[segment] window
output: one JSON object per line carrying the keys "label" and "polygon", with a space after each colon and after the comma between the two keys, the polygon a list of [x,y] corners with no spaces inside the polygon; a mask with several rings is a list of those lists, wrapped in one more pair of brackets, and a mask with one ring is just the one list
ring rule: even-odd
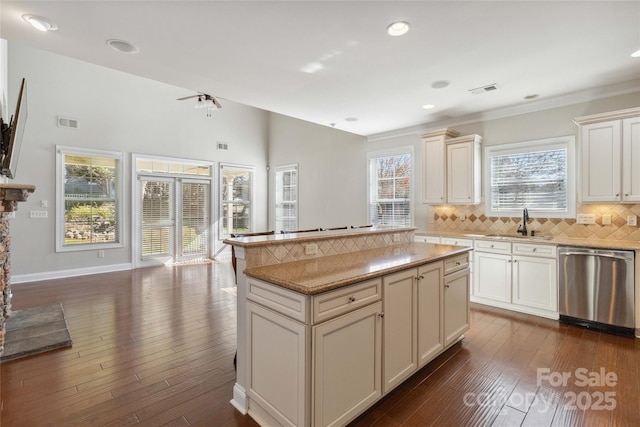
{"label": "window", "polygon": [[233,233],[246,233],[251,232],[253,228],[252,204],[253,171],[252,167],[228,165],[220,165],[221,204],[220,239],[224,239]]}
{"label": "window", "polygon": [[575,183],[574,174],[575,140],[573,136],[486,147],[485,152],[485,194],[487,215],[498,216],[519,216],[525,207],[530,213],[540,216],[563,218],[575,216]]}
{"label": "window", "polygon": [[57,216],[56,251],[91,250],[118,246],[122,246],[121,231],[122,205],[121,201],[122,187],[122,167],[123,157],[122,153],[57,146],[57,154]]}
{"label": "window", "polygon": [[285,165],[287,166],[276,167],[274,172],[275,178],[275,231],[294,231],[298,229],[298,176],[297,165]]}
{"label": "window", "polygon": [[412,222],[412,163],[412,150],[406,149],[395,153],[373,153],[369,155],[369,204],[370,222],[375,225],[382,226],[410,226]]}

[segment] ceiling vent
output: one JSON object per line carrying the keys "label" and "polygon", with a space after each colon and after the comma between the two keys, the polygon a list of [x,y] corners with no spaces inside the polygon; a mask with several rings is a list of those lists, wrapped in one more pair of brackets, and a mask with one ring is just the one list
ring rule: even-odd
{"label": "ceiling vent", "polygon": [[472,89],[468,90],[473,94],[478,94],[495,91],[499,89],[496,83],[493,84],[487,85],[485,86]]}
{"label": "ceiling vent", "polygon": [[220,150],[228,150],[228,143],[222,142],[217,142],[217,149]]}

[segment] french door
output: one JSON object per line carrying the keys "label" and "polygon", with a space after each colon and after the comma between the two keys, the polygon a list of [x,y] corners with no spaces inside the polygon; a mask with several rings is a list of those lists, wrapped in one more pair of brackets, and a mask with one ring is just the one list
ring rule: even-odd
{"label": "french door", "polygon": [[162,262],[176,262],[194,258],[208,257],[210,253],[211,207],[211,184],[210,180],[138,175],[139,225],[139,244],[140,261],[144,264],[156,264]]}

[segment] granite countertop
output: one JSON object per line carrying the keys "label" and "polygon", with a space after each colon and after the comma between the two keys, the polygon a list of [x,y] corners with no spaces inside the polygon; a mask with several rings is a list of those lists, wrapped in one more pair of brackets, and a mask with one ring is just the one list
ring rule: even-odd
{"label": "granite countertop", "polygon": [[438,245],[423,243],[411,243],[381,248],[365,250],[344,254],[319,257],[303,260],[258,267],[249,268],[244,271],[245,275],[277,285],[309,296],[402,270],[470,251],[472,248],[447,245]]}
{"label": "granite countertop", "polygon": [[361,236],[385,233],[412,231],[417,229],[414,227],[364,227],[360,228],[352,228],[336,230],[329,230],[313,231],[297,233],[293,232],[285,233],[278,233],[267,235],[241,237],[224,239],[223,243],[241,247],[254,247],[294,242],[299,243],[307,241],[316,241],[320,240],[351,236]]}
{"label": "granite countertop", "polygon": [[562,245],[593,248],[619,250],[640,250],[640,241],[632,240],[600,239],[568,238],[570,237],[547,237],[543,236],[527,237],[519,237],[517,234],[510,237],[504,235],[500,236],[490,236],[494,233],[472,232],[430,231],[416,231],[414,235],[421,236],[442,236],[461,237],[477,239],[491,239],[508,240],[522,242],[524,241],[539,244],[545,244]]}

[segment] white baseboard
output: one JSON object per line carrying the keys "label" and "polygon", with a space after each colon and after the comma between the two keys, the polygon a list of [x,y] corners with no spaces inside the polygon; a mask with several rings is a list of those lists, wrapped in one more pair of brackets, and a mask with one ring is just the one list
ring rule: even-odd
{"label": "white baseboard", "polygon": [[18,275],[11,275],[11,285],[36,281],[64,278],[103,273],[129,270],[133,269],[133,265],[130,263],[126,263],[122,264],[117,264],[102,266],[81,268],[64,270],[59,270],[46,272]]}

